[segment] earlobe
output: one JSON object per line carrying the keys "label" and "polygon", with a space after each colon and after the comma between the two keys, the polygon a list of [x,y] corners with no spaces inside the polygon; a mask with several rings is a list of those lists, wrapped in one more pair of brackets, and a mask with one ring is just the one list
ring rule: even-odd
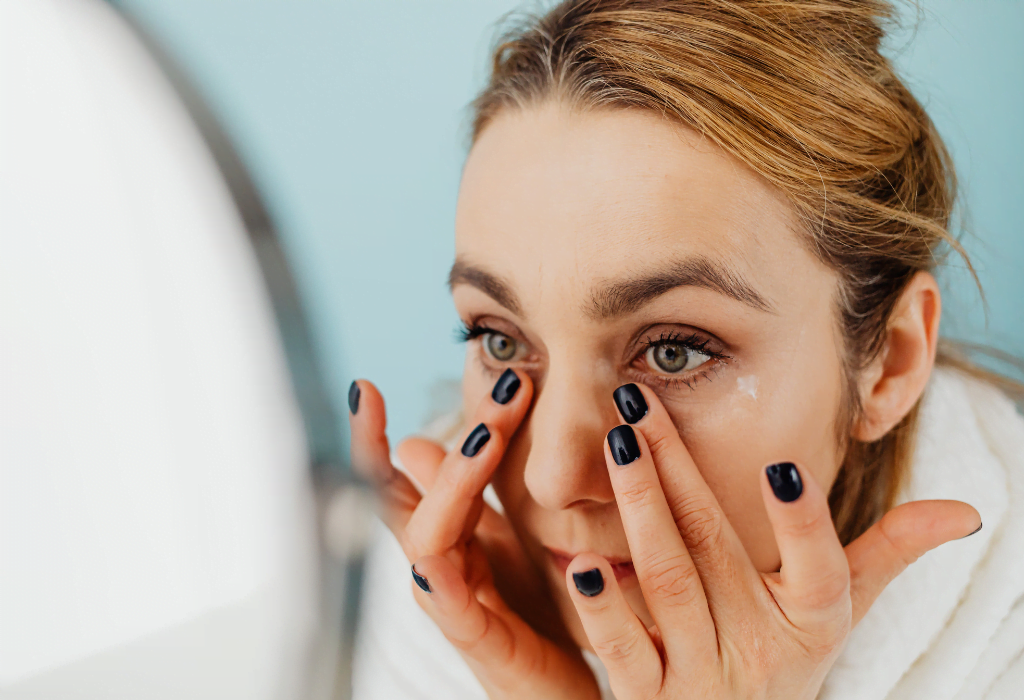
{"label": "earlobe", "polygon": [[851,437],[864,442],[872,442],[881,438],[907,415],[924,391],[934,365],[941,312],[941,298],[937,283],[930,273],[921,271],[917,273],[907,286],[896,305],[888,323],[886,343],[881,353],[863,372],[861,385],[862,413]]}

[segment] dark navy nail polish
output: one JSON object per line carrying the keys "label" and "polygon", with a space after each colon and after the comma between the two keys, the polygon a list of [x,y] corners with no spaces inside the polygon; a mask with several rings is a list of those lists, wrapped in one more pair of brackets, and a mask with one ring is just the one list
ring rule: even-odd
{"label": "dark navy nail polish", "polygon": [[803,490],[803,484],[796,466],[791,463],[779,463],[767,466],[766,471],[769,483],[776,497],[783,502],[792,502],[799,498]]}
{"label": "dark navy nail polish", "polygon": [[461,449],[461,453],[467,457],[474,457],[486,444],[490,438],[490,434],[486,426],[482,422],[468,435]]}
{"label": "dark navy nail polish", "polygon": [[416,572],[414,564],[411,568],[412,575],[415,582],[419,588],[428,593],[432,593],[432,590],[427,579]]}
{"label": "dark navy nail polish", "polygon": [[573,581],[578,591],[583,595],[587,597],[592,597],[596,596],[602,592],[604,588],[604,582],[603,577],[599,568],[594,568],[587,571],[572,574]]}
{"label": "dark navy nail polish", "polygon": [[358,411],[361,391],[356,381],[353,381],[350,386],[348,394],[348,403],[351,414],[355,415]]}
{"label": "dark navy nail polish", "polygon": [[613,457],[616,463],[620,466],[624,466],[629,464],[639,458],[641,453],[633,428],[627,425],[617,426],[617,427],[610,431],[607,437],[608,443]]}
{"label": "dark navy nail polish", "polygon": [[501,405],[505,405],[514,397],[521,385],[521,381],[512,369],[506,369],[495,384],[491,395],[494,401]]}
{"label": "dark navy nail polish", "polygon": [[648,406],[644,398],[642,393],[635,383],[621,386],[614,391],[613,397],[619,411],[628,424],[634,424],[643,418],[648,412]]}
{"label": "dark navy nail polish", "polygon": [[975,530],[961,538],[959,539],[965,539],[963,538],[969,537],[977,533],[982,530],[983,524],[984,523],[981,523],[976,530]]}

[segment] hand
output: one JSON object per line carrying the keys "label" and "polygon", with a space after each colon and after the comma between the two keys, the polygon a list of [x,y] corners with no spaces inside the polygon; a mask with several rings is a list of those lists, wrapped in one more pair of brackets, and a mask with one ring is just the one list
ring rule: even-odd
{"label": "hand", "polygon": [[383,398],[370,382],[359,380],[354,391],[356,410],[350,414],[353,465],[376,485],[382,504],[382,518],[394,534],[413,567],[410,584],[418,604],[463,655],[491,698],[599,698],[599,691],[591,671],[577,649],[566,645],[559,646],[536,631],[511,609],[496,587],[487,549],[504,563],[515,562],[525,571],[529,565],[505,519],[484,503],[482,493],[531,403],[532,385],[528,377],[505,374],[501,380],[512,395],[503,405],[491,397],[485,397],[458,443],[461,447],[446,454],[440,446],[420,438],[404,442],[398,450],[403,463],[426,490],[423,496],[407,476],[393,467],[385,431],[386,419]]}
{"label": "hand", "polygon": [[[578,555],[568,568],[566,582],[593,649],[606,666],[617,700],[668,698],[814,698],[849,633],[883,589],[900,572],[928,550],[977,530],[981,518],[972,507],[957,501],[918,501],[894,509],[843,551],[832,522],[825,494],[809,473],[790,464],[771,466],[761,477],[762,494],[781,555],[781,571],[764,575],[756,571],[656,395],[647,387],[640,387],[650,410],[633,426],[620,426],[611,432],[618,460],[606,442],[606,460],[639,583],[656,626],[648,630],[629,607],[606,560],[592,553]],[[573,574],[580,576],[584,596],[574,584]]]}

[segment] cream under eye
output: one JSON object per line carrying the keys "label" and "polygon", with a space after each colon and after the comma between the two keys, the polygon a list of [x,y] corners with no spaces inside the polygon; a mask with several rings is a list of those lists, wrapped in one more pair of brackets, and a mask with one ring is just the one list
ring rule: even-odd
{"label": "cream under eye", "polygon": [[711,355],[686,345],[674,343],[660,343],[650,346],[645,354],[645,359],[649,368],[656,371],[671,374],[677,374],[696,369],[710,360]]}

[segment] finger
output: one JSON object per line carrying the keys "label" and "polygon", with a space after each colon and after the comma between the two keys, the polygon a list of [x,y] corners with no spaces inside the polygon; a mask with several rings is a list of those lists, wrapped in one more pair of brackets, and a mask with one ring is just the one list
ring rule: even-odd
{"label": "finger", "polygon": [[760,579],[738,537],[725,516],[714,494],[703,477],[686,448],[678,430],[658,397],[649,387],[628,383],[613,392],[616,406],[623,418],[642,434],[648,445],[673,519],[701,579],[712,616],[720,625],[723,620],[737,620],[745,625],[752,612],[752,605],[744,605],[751,597],[737,596],[737,591],[749,591],[759,584]]}
{"label": "finger", "polygon": [[[400,466],[404,466],[422,494],[432,488],[446,453],[440,444],[422,437],[410,437],[399,444],[397,450]],[[512,534],[507,518],[485,503],[482,510],[478,524],[478,532],[485,532],[491,535],[500,534]]]}
{"label": "finger", "polygon": [[604,558],[595,554],[586,553],[578,556],[571,562],[566,572],[566,584],[573,602],[594,652],[605,665],[615,697],[624,700],[634,697],[645,698],[654,697],[663,684],[664,666],[658,650],[648,631],[632,610],[622,593],[612,568]]}
{"label": "finger", "polygon": [[475,597],[456,566],[445,557],[437,555],[426,555],[416,560],[412,567],[415,597],[420,605],[434,621],[453,645],[484,664],[507,658],[511,655],[513,640],[511,631],[503,619],[498,618]]}
{"label": "finger", "polygon": [[375,386],[367,380],[354,380],[349,389],[349,420],[351,432],[351,447],[352,467],[360,474],[373,482],[385,482],[393,478],[394,469],[390,459],[390,451],[386,432],[386,412],[383,398]]}
{"label": "finger", "polygon": [[419,492],[409,479],[392,465],[386,431],[386,415],[383,397],[370,381],[358,380],[352,383],[349,394],[349,416],[351,436],[350,452],[353,468],[375,486],[381,501],[381,517],[391,530],[398,536],[421,500]]}
{"label": "finger", "polygon": [[440,444],[422,437],[411,437],[402,441],[397,447],[396,451],[400,466],[404,468],[423,493],[432,488],[438,472],[446,454],[445,450]]}
{"label": "finger", "polygon": [[671,657],[689,659],[706,656],[716,644],[714,627],[700,577],[681,537],[663,491],[651,454],[643,435],[627,424],[612,429],[605,443],[605,454],[611,481],[636,573],[645,601],[663,637],[666,650]]}
{"label": "finger", "polygon": [[[484,586],[475,595],[454,565],[445,556],[429,555],[417,560],[413,566],[413,592],[418,603],[452,644],[461,651],[488,686],[499,688],[510,697],[562,697],[561,691],[566,687],[582,688],[594,682],[586,668],[569,669],[557,664],[551,668],[544,660],[558,653],[551,642],[540,637],[520,618],[511,611],[490,587]],[[537,673],[542,667],[547,673]]]}
{"label": "finger", "polygon": [[824,637],[844,635],[850,624],[849,569],[847,560],[835,530],[826,496],[811,473],[791,463],[778,463],[765,468],[761,477],[762,494],[781,557],[780,584],[771,586],[774,597],[788,620],[799,629]]}
{"label": "finger", "polygon": [[465,431],[459,441],[460,448],[448,453],[439,468],[433,484],[411,517],[407,529],[409,550],[406,554],[414,559],[425,554],[438,554],[451,547],[471,533],[483,508],[482,492],[503,456],[507,444],[528,410],[532,393],[532,384],[526,376],[520,377],[508,369],[495,386],[507,385],[509,375],[518,381],[517,389],[512,396],[503,396],[507,403],[501,404],[492,396],[485,397],[478,407],[470,424],[472,428]]}
{"label": "finger", "polygon": [[853,610],[853,624],[858,623],[887,584],[922,555],[944,543],[973,534],[981,528],[981,519],[977,510],[966,503],[950,500],[930,500],[906,503],[890,511],[879,521],[848,546],[845,551],[849,564]]}

